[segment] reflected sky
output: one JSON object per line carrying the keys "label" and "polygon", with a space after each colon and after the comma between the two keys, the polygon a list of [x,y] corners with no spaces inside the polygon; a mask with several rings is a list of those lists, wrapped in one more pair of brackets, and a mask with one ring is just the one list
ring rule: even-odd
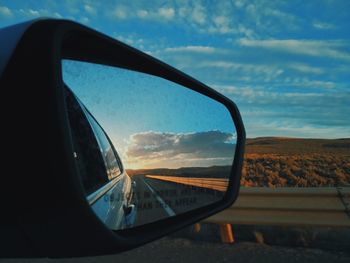
{"label": "reflected sky", "polygon": [[62,68],[64,81],[82,101],[97,119],[107,132],[122,157],[128,168],[147,168],[164,167],[173,168],[195,166],[228,165],[232,163],[236,138],[234,125],[231,117],[227,109],[219,103],[198,93],[166,80],[146,74],[96,64],[67,60],[62,60]]}

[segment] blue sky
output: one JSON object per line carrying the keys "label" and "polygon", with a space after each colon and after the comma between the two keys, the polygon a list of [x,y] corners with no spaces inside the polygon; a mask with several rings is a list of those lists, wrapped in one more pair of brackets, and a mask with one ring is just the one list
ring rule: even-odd
{"label": "blue sky", "polygon": [[41,16],[72,19],[98,30],[152,55],[181,70],[223,93],[237,103],[241,111],[246,128],[248,137],[269,136],[280,136],[318,138],[333,138],[350,137],[350,1],[346,0],[285,1],[273,0],[187,1],[183,0],[165,1],[55,1],[45,0],[30,1],[0,0],[0,27]]}

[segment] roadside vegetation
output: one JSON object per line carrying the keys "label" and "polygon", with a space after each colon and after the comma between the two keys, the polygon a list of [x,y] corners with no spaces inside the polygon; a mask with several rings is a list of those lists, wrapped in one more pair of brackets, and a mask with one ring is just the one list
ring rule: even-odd
{"label": "roadside vegetation", "polygon": [[350,139],[338,139],[334,140],[320,139],[303,139],[287,138],[268,137],[264,138],[248,139],[246,145],[246,151],[241,183],[242,186],[290,187],[350,186]]}

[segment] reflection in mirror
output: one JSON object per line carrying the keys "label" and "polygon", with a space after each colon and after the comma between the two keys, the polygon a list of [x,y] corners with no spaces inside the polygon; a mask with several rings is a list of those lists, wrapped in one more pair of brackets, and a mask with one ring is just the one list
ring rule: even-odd
{"label": "reflection in mirror", "polygon": [[[235,152],[236,138],[236,130],[229,111],[219,102],[194,91],[158,77],[123,69],[77,61],[62,60],[62,68],[67,96],[66,101],[74,146],[74,154],[87,196],[93,210],[108,227],[115,230],[141,225],[176,215],[220,201],[223,197],[227,187]],[[111,171],[116,171],[112,176]]]}

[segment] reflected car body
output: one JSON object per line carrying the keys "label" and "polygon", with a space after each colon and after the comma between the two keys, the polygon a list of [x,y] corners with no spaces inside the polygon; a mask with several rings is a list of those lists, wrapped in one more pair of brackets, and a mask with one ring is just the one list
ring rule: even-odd
{"label": "reflected car body", "polygon": [[[87,200],[93,210],[102,222],[109,228],[113,230],[118,230],[127,228],[132,226],[136,220],[136,207],[133,203],[135,199],[134,191],[135,185],[124,169],[117,152],[108,136],[101,126],[80,100],[74,94],[67,86],[66,88],[68,113],[72,131],[72,138],[74,142],[74,154],[78,169],[83,182]],[[93,155],[93,159],[97,162],[86,169],[87,164],[85,160],[92,159],[85,156],[86,154]],[[81,140],[88,140],[90,144],[88,148],[80,143]]]}
{"label": "reflected car body", "polygon": [[95,192],[86,197],[92,208],[101,221],[105,223],[108,228],[115,230],[124,229],[133,226],[136,220],[136,206],[132,202],[134,198],[133,191],[132,183],[130,178],[125,171],[123,174],[118,177]]}

